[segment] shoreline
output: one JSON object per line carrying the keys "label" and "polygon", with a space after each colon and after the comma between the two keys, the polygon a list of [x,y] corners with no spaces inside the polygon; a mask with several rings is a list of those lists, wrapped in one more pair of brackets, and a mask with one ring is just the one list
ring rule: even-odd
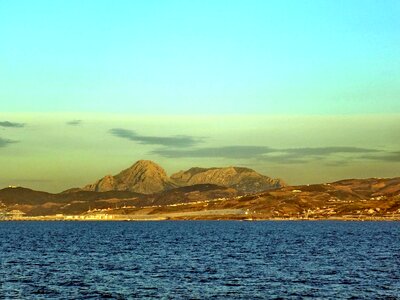
{"label": "shoreline", "polygon": [[227,221],[250,222],[264,221],[289,222],[294,222],[310,221],[315,222],[322,221],[367,222],[384,222],[388,221],[393,222],[400,222],[400,217],[366,217],[362,218],[350,217],[315,218],[249,218],[231,217],[233,218],[225,217],[218,217],[218,216],[206,218],[207,217],[199,217],[195,218],[187,216],[176,217],[178,218],[164,216],[154,217],[135,217],[127,216],[124,218],[109,218],[105,219],[83,218],[68,219],[50,216],[42,216],[38,217],[27,217],[15,219],[6,219],[0,220],[0,222],[22,222],[26,221],[43,222],[94,222],[149,222],[172,221]]}

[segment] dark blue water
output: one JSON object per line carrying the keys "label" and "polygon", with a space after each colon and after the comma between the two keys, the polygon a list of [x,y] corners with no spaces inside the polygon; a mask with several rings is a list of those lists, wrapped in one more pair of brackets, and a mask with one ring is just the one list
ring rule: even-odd
{"label": "dark blue water", "polygon": [[199,222],[0,222],[0,298],[19,299],[96,299],[107,298],[124,299],[141,298],[188,299],[223,298],[239,299],[308,298],[374,298],[391,299],[400,297],[400,223],[389,222],[246,222]]}

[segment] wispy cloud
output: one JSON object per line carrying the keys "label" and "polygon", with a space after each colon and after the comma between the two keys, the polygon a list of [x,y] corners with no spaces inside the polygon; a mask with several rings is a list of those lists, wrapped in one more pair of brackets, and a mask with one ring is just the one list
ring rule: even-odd
{"label": "wispy cloud", "polygon": [[290,153],[286,153],[281,150],[278,151],[274,153],[265,154],[259,157],[256,159],[260,160],[277,163],[282,164],[299,164],[308,162],[308,161],[321,159],[320,157],[316,157],[316,156],[313,157],[305,155],[301,155]]}
{"label": "wispy cloud", "polygon": [[172,149],[157,149],[151,152],[154,154],[157,154],[165,157],[172,158],[186,157],[199,158],[203,157],[206,158],[245,158],[258,157],[266,153],[272,152],[276,150],[267,147],[261,146],[228,146],[224,147],[218,147],[204,148],[184,150]]}
{"label": "wispy cloud", "polygon": [[116,128],[109,130],[112,135],[142,144],[151,145],[159,145],[169,147],[190,147],[202,142],[202,138],[198,138],[190,136],[183,135],[171,136],[167,137],[161,136],[150,136],[140,135],[135,132],[136,131],[119,128]]}
{"label": "wispy cloud", "polygon": [[83,121],[81,120],[72,120],[65,123],[68,125],[73,126],[77,126],[81,125]]}
{"label": "wispy cloud", "polygon": [[[353,155],[356,158],[361,155],[372,153],[383,155],[383,151],[377,149],[353,147],[321,147],[285,148],[281,149],[264,146],[226,146],[224,147],[216,147],[180,150],[181,149],[172,149],[166,148],[153,150],[151,154],[156,154],[164,157],[173,158],[185,157],[188,158],[221,158],[248,159],[255,158],[259,160],[265,160],[278,163],[304,163],[311,160],[315,160],[327,158],[334,155],[341,154]],[[379,156],[388,160],[389,156]]]}
{"label": "wispy cloud", "polygon": [[295,148],[285,149],[279,150],[284,152],[291,153],[301,156],[307,156],[311,155],[320,156],[324,156],[333,154],[344,153],[366,153],[381,152],[381,150],[367,148],[351,147],[317,147],[313,148],[309,147],[304,147],[306,148]]}
{"label": "wispy cloud", "polygon": [[19,142],[17,141],[11,140],[9,139],[5,139],[0,137],[0,148],[3,147],[5,147],[11,144]]}
{"label": "wispy cloud", "polygon": [[0,121],[0,127],[18,128],[21,128],[25,126],[25,124],[23,123],[19,123],[7,121]]}
{"label": "wispy cloud", "polygon": [[377,161],[390,162],[400,162],[400,151],[395,151],[397,152],[386,152],[376,155],[365,155],[360,158],[364,159],[373,160]]}

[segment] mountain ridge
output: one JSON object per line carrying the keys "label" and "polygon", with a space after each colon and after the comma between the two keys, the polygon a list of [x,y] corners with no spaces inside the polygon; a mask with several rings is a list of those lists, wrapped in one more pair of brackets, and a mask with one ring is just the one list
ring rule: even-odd
{"label": "mountain ridge", "polygon": [[193,167],[185,171],[183,170],[173,174],[169,177],[164,169],[153,161],[147,160],[139,160],[130,167],[122,171],[116,175],[107,175],[93,183],[83,187],[83,190],[101,192],[114,190],[123,191],[130,191],[145,194],[153,194],[179,187],[201,184],[213,184],[221,186],[234,188],[243,193],[253,193],[282,187],[286,185],[281,179],[274,179],[264,175],[260,174],[249,168],[231,166],[229,167],[215,167],[209,168]]}
{"label": "mountain ridge", "polygon": [[227,187],[231,187],[245,193],[249,193],[260,192],[264,190],[279,188],[287,185],[280,179],[274,179],[258,173],[250,168],[238,167],[231,166],[229,167],[215,168],[217,167],[209,168],[191,168],[186,171],[180,171],[171,175],[171,179],[183,186],[185,185],[202,184],[214,184]]}

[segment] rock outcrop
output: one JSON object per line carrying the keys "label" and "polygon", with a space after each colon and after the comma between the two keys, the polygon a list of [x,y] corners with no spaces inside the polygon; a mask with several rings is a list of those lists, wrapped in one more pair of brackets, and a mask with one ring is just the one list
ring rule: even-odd
{"label": "rock outcrop", "polygon": [[152,161],[146,160],[140,160],[129,168],[124,170],[115,176],[109,175],[106,176],[94,183],[84,187],[83,190],[104,192],[113,190],[120,191],[130,191],[143,194],[151,194],[161,192],[176,187],[176,185],[167,175],[164,169]]}
{"label": "rock outcrop", "polygon": [[199,184],[213,184],[225,187],[231,187],[239,191],[246,193],[253,193],[278,188],[282,187],[285,185],[283,181],[279,179],[275,179],[262,175],[251,169],[239,167],[228,167],[224,168],[192,168],[186,171],[181,171],[172,175],[171,179],[179,185],[183,186]]}

